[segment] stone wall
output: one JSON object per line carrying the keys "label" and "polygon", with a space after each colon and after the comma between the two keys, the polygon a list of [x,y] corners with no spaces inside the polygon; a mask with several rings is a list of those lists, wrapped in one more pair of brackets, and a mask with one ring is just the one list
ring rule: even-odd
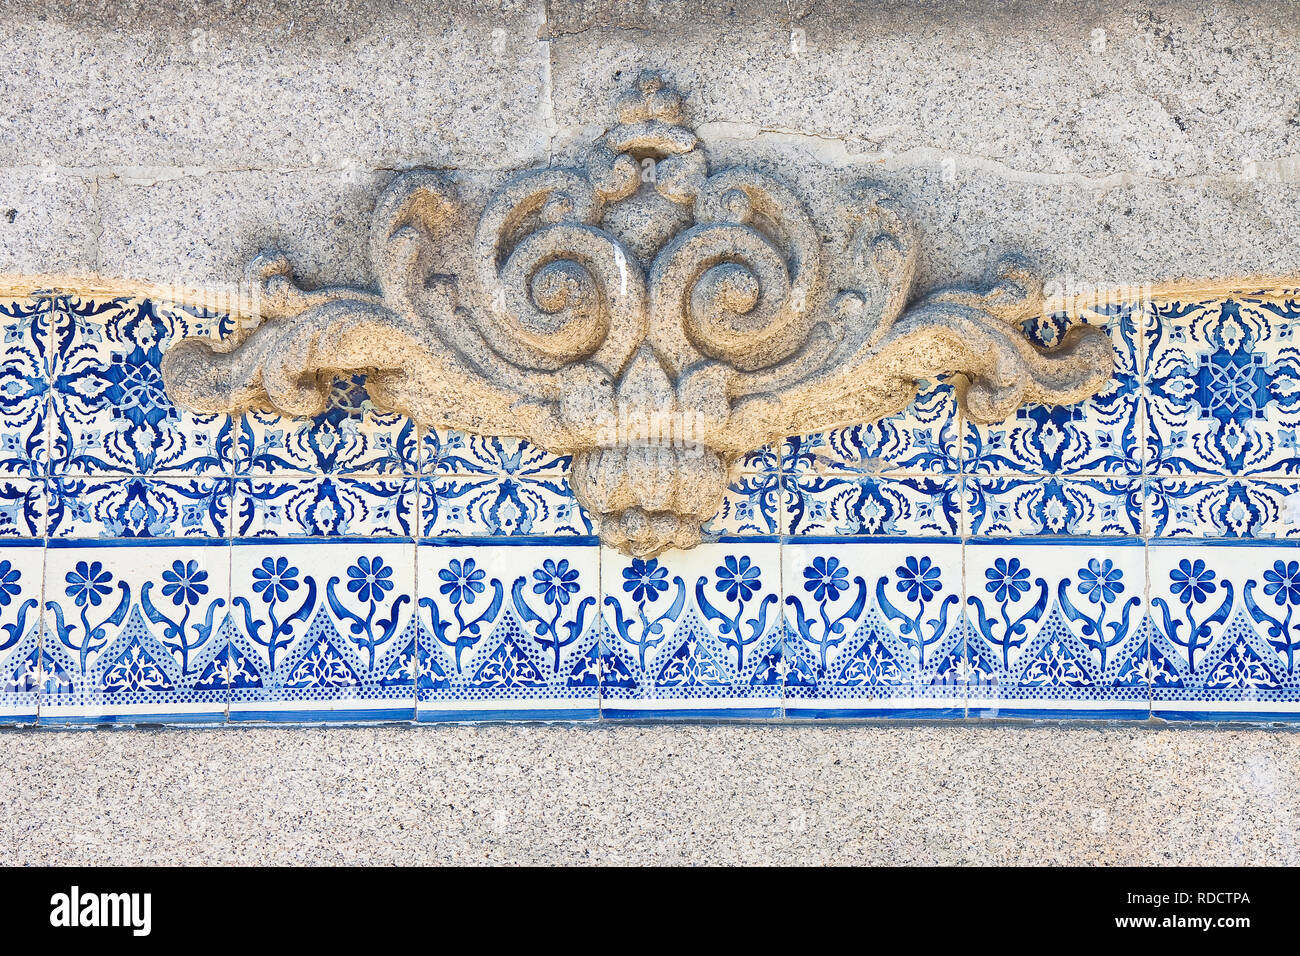
{"label": "stone wall", "polygon": [[[621,718],[1058,717],[1290,720],[1297,714],[1300,586],[1294,555],[1297,454],[1296,270],[1300,259],[1300,83],[1292,64],[1300,23],[1295,4],[854,3],[850,4],[428,3],[50,4],[4,3],[6,70],[0,82],[0,266],[5,346],[0,408],[0,532],[4,537],[0,711],[16,724]],[[423,428],[372,406],[358,377],[339,380],[330,409],[311,420],[177,411],[160,391],[159,356],[180,334],[231,335],[240,320],[178,291],[226,288],[268,244],[288,252],[302,284],[373,283],[367,227],[374,198],[399,170],[442,169],[475,204],[513,170],[572,161],[609,125],[609,105],[642,69],[662,69],[684,92],[715,169],[742,162],[789,180],[823,222],[851,182],[869,176],[892,187],[922,230],[917,289],[978,282],[1004,253],[1025,253],[1055,289],[1082,293],[1083,305],[1029,322],[1026,332],[1048,347],[1077,321],[1103,329],[1114,347],[1117,375],[1099,397],[1064,410],[1034,406],[1003,425],[979,426],[962,416],[951,383],[927,383],[913,408],[877,425],[800,438],[759,451],[738,469],[706,545],[640,565],[604,548],[566,485],[567,461],[518,442]],[[960,734],[971,760],[992,766],[1008,738],[938,725],[926,734]],[[758,727],[818,767],[826,732]],[[527,761],[528,735],[486,731],[474,740]],[[855,737],[855,761],[894,760],[885,736]],[[570,760],[600,759],[595,736],[565,737]],[[718,758],[699,746],[675,774],[712,773]],[[1045,728],[1032,742],[1053,754],[1079,738]],[[668,778],[651,786],[649,802],[676,798]],[[1112,814],[1107,838],[1133,828]]]}

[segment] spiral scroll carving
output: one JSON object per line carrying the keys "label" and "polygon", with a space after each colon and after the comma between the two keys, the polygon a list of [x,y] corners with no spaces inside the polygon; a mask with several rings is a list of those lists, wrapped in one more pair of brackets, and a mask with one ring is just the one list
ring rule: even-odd
{"label": "spiral scroll carving", "polygon": [[788,435],[870,421],[906,407],[921,380],[961,372],[963,408],[973,420],[998,420],[1026,403],[1073,403],[1096,393],[1110,378],[1114,358],[1097,329],[1074,328],[1051,353],[1037,348],[1021,333],[1022,322],[1042,312],[1042,282],[1022,262],[1007,260],[983,290],[952,289],[909,302],[919,239],[902,206],[887,190],[866,180],[851,187],[831,231],[847,238],[827,244],[802,199],[777,177],[745,167],[712,171],[680,96],[657,74],[647,73],[615,105],[616,121],[577,166],[527,170],[502,184],[468,230],[454,179],[428,170],[400,174],[376,203],[371,242],[379,292],[340,287],[306,291],[293,284],[287,259],[268,252],[250,266],[262,293],[262,323],[243,338],[216,344],[182,340],[164,357],[163,377],[176,403],[209,412],[263,407],[298,416],[320,412],[332,376],[365,371],[373,402],[432,426],[526,438],[555,453],[572,455],[575,496],[598,518],[603,542],[640,556],[694,545],[722,499],[730,466],[742,453]]}

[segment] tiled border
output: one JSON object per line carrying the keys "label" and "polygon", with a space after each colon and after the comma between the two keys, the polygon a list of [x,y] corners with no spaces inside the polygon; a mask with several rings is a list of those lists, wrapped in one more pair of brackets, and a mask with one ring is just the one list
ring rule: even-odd
{"label": "tiled border", "polygon": [[[1300,459],[1296,459],[1296,303],[1251,295],[1089,311],[1082,318],[1107,330],[1116,348],[1117,376],[1103,395],[1071,409],[1026,409],[998,427],[965,422],[948,383],[926,384],[910,410],[875,424],[789,440],[744,457],[700,548],[640,562],[601,549],[567,482],[567,462],[519,441],[428,430],[372,409],[355,378],[337,382],[329,409],[313,420],[189,415],[166,404],[156,362],[176,334],[227,334],[225,317],[148,300],[46,293],[0,308],[8,343],[0,378],[0,722],[49,724],[267,720],[271,721],[950,717],[1042,717],[1284,721],[1300,719],[1300,636],[1291,617],[1300,617]],[[292,573],[299,585],[271,603],[258,583]],[[1029,324],[1044,345],[1065,331],[1060,315]],[[276,631],[276,661],[257,638]]]}

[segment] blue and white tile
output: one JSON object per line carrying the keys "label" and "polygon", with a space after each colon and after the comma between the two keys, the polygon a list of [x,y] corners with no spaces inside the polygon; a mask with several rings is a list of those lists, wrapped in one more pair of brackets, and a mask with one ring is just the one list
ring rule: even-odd
{"label": "blue and white tile", "polygon": [[0,302],[0,476],[41,476],[47,473],[49,458],[46,422],[49,414],[50,370],[49,329],[53,298],[39,295],[28,298]]}
{"label": "blue and white tile", "polygon": [[878,536],[908,536],[949,537],[959,534],[961,519],[960,479],[947,477],[888,478],[874,476],[837,474],[822,476],[805,473],[791,486],[786,486],[784,498],[789,530],[791,535]]}
{"label": "blue and white tile", "polygon": [[601,663],[599,598],[600,550],[597,546],[555,539],[509,545],[460,545],[454,541],[424,543],[419,546],[419,621],[412,668],[417,682],[417,719],[423,721],[513,720],[582,720],[599,716]]}
{"label": "blue and white tile", "polygon": [[230,478],[169,479],[136,477],[66,477],[49,479],[49,536],[63,538],[224,538],[229,534],[232,485]]}
{"label": "blue and white tile", "polygon": [[235,479],[235,533],[237,537],[313,538],[386,536],[410,537],[414,535],[418,501],[415,478],[310,477],[302,478]]}
{"label": "blue and white tile", "polygon": [[688,551],[670,551],[650,559],[633,558],[607,548],[601,550],[602,607],[604,623],[602,674],[602,714],[608,718],[778,717],[782,709],[781,585],[780,544],[761,540],[741,538],[700,545]]}
{"label": "blue and white tile", "polygon": [[1019,409],[1008,421],[985,425],[966,421],[963,436],[963,465],[965,472],[979,474],[1074,475],[1081,474],[1136,475],[1142,472],[1140,360],[1146,325],[1150,325],[1149,308],[1139,305],[1119,305],[1104,310],[1087,312],[1074,320],[1065,315],[1050,315],[1025,324],[1031,340],[1044,347],[1056,346],[1071,325],[1082,322],[1105,330],[1114,348],[1115,372],[1107,386],[1097,396],[1070,406],[1029,405]]}
{"label": "blue and white tile", "polygon": [[228,665],[231,721],[339,722],[413,719],[415,702],[415,679],[408,650],[415,640],[415,544],[410,541],[376,538],[298,543],[239,541],[232,547],[232,630]]}
{"label": "blue and white tile", "polygon": [[1156,541],[1150,551],[1151,662],[1154,716],[1176,720],[1209,720],[1300,721],[1300,554],[1295,547],[1262,542]]}
{"label": "blue and white tile", "polygon": [[423,428],[420,440],[420,472],[427,475],[478,475],[521,478],[552,475],[568,471],[570,457],[554,455],[521,438],[473,435],[454,430]]}
{"label": "blue and white tile", "polygon": [[44,551],[41,539],[7,540],[0,556],[0,724],[29,724],[36,722],[41,684],[41,665],[39,649],[42,607]]}
{"label": "blue and white tile", "polygon": [[175,407],[166,395],[159,366],[162,355],[173,342],[184,336],[221,336],[232,330],[228,317],[128,296],[100,301],[60,295],[52,312],[51,344],[54,353],[51,470],[54,475],[164,474],[197,477],[230,472],[232,426],[229,416],[199,414]]}
{"label": "blue and white tile", "polygon": [[1157,308],[1157,322],[1150,337],[1146,387],[1149,394],[1148,473],[1156,475],[1300,475],[1300,338],[1300,307],[1294,299],[1277,300],[1243,297],[1191,302],[1170,302]]}
{"label": "blue and white tile", "polygon": [[1180,479],[1146,479],[1145,486],[1146,529],[1153,538],[1189,537],[1203,538],[1300,539],[1300,481],[1288,480],[1202,478]]}
{"label": "blue and white tile", "polygon": [[896,717],[962,717],[965,710],[961,616],[961,544],[953,540],[910,539],[849,542],[835,539],[801,539],[787,544],[782,555],[785,596],[784,672],[786,715],[793,718]]}
{"label": "blue and white tile", "polygon": [[717,513],[701,527],[706,538],[741,535],[774,535],[782,533],[784,526],[783,497],[779,470],[775,468],[757,471],[733,470]]}
{"label": "blue and white tile", "polygon": [[986,537],[1073,536],[1141,536],[1143,528],[1143,486],[1140,478],[1073,478],[981,477],[965,479],[967,534]]}
{"label": "blue and white tile", "polygon": [[105,540],[52,540],[46,554],[44,630],[37,681],[40,687],[40,724],[93,723],[219,722],[225,719],[228,685],[224,663],[228,640],[229,548],[225,541],[189,541],[179,547],[168,542]]}
{"label": "blue and white tile", "polygon": [[533,478],[501,478],[485,476],[421,478],[421,535],[428,538],[451,537],[589,536],[593,533],[594,523],[575,498],[565,474]]}
{"label": "blue and white tile", "polygon": [[387,475],[414,474],[417,468],[417,427],[408,417],[376,410],[365,388],[365,376],[360,374],[333,382],[326,411],[311,418],[294,419],[263,411],[248,411],[238,420],[237,475],[257,476],[305,473],[334,475],[351,474]]}
{"label": "blue and white tile", "polygon": [[784,471],[796,480],[804,474],[831,475],[840,472],[882,474],[904,473],[955,474],[960,471],[960,448],[957,402],[953,386],[941,383],[921,383],[917,397],[905,410],[874,422],[787,439],[782,448]]}
{"label": "blue and white tile", "polygon": [[1149,714],[1149,686],[1146,675],[1147,633],[1144,622],[1145,551],[1142,540],[1119,538],[1101,543],[1095,540],[982,539],[969,541],[965,557],[967,617],[967,663],[970,717],[1064,717],[1145,719]]}
{"label": "blue and white tile", "polygon": [[47,499],[46,482],[42,480],[0,478],[0,539],[8,543],[8,539],[41,537],[46,533],[47,517]]}

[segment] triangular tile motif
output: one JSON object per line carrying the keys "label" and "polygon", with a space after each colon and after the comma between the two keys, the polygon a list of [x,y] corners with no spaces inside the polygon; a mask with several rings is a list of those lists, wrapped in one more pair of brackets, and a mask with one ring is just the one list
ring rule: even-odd
{"label": "triangular tile motif", "polygon": [[1089,654],[1072,632],[1058,605],[1054,604],[1035,637],[1020,659],[1017,681],[1020,685],[1032,687],[1078,688],[1091,686],[1094,682],[1088,668]]}
{"label": "triangular tile motif", "polygon": [[119,636],[99,656],[95,666],[97,687],[104,695],[130,692],[158,694],[173,690],[180,675],[180,668],[168,649],[156,639],[145,622],[137,605],[130,612]]}
{"label": "triangular tile motif", "polygon": [[664,664],[657,675],[656,684],[666,687],[709,686],[723,686],[729,683],[725,667],[719,660],[710,644],[709,637],[697,617],[690,613],[682,625],[686,638]]}
{"label": "triangular tile motif", "polygon": [[507,636],[491,653],[474,674],[471,682],[472,686],[501,688],[524,687],[544,687],[546,682],[535,664],[525,655],[512,637]]}

